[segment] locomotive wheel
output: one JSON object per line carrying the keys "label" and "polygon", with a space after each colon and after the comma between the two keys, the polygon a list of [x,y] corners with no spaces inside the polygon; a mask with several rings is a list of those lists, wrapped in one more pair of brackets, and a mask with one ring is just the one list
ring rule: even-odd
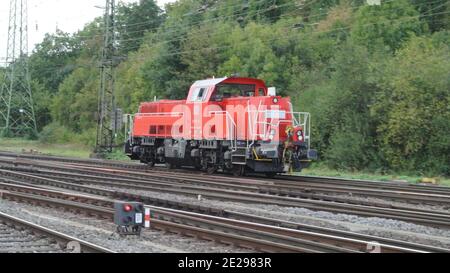
{"label": "locomotive wheel", "polygon": [[244,176],[245,174],[245,165],[233,165],[233,169],[232,169],[234,177],[235,176]]}
{"label": "locomotive wheel", "polygon": [[155,166],[155,161],[151,161],[147,162],[147,165],[151,168]]}
{"label": "locomotive wheel", "polygon": [[175,167],[175,165],[170,163],[165,162],[167,163],[165,163],[166,168],[170,169],[174,169]]}
{"label": "locomotive wheel", "polygon": [[270,172],[272,173],[265,173],[266,177],[269,178],[274,178],[276,174],[277,173]]}

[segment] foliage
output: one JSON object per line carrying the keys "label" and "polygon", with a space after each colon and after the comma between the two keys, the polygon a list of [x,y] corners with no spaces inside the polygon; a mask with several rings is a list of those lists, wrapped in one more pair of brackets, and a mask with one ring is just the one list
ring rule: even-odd
{"label": "foliage", "polygon": [[450,26],[450,2],[446,0],[431,1],[429,0],[411,0],[411,2],[419,13],[421,18],[426,22],[429,27],[431,32],[435,32],[443,30],[448,30]]}
{"label": "foliage", "polygon": [[431,38],[418,37],[411,40],[390,63],[387,70],[384,88],[379,94],[379,98],[373,108],[373,115],[383,117],[377,129],[384,145],[382,147],[391,166],[398,169],[417,169],[424,172],[429,171],[449,173],[450,159],[450,76],[450,51],[448,45],[443,44],[433,45]]}
{"label": "foliage", "polygon": [[356,42],[365,46],[371,51],[378,49],[382,49],[393,52],[401,47],[402,43],[406,41],[409,37],[415,34],[418,35],[425,32],[426,24],[420,20],[418,11],[406,0],[388,1],[379,6],[365,6],[360,8],[355,15],[356,18],[354,26],[352,29],[352,37]]}
{"label": "foliage", "polygon": [[154,0],[144,0],[139,3],[122,4],[124,3],[119,2],[117,19],[118,23],[119,39],[121,42],[120,53],[127,54],[128,52],[138,50],[142,42],[144,37],[147,32],[155,32],[163,21],[162,11],[158,6]]}
{"label": "foliage", "polygon": [[39,140],[43,143],[49,143],[47,144],[54,143],[52,144],[61,143],[69,143],[74,140],[73,139],[73,133],[68,129],[56,123],[51,123],[43,128],[43,130],[41,131]]}
{"label": "foliage", "polygon": [[59,86],[66,76],[67,76],[75,69],[75,61],[80,55],[82,44],[80,40],[73,37],[69,34],[59,30],[54,34],[47,34],[42,42],[38,44],[30,58],[30,72],[33,76],[33,79],[40,83],[49,92],[53,94],[57,92]]}

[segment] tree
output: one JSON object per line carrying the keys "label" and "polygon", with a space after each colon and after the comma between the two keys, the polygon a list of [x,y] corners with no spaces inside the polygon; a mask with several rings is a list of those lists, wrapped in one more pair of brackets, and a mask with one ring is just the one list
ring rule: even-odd
{"label": "tree", "polygon": [[385,52],[393,52],[400,48],[404,42],[414,35],[419,35],[426,32],[426,26],[419,18],[419,14],[407,0],[397,0],[383,3],[379,6],[363,6],[355,14],[356,19],[351,34],[352,38],[359,44],[367,47],[371,53],[376,49],[385,47]]}
{"label": "tree", "polygon": [[59,85],[75,68],[74,62],[80,55],[82,46],[80,40],[69,34],[58,30],[54,35],[47,34],[42,42],[36,46],[36,48],[30,58],[30,71],[34,79],[40,83],[49,93],[53,94],[57,92]]}
{"label": "tree", "polygon": [[371,167],[378,165],[380,160],[377,155],[375,141],[375,126],[370,117],[369,107],[373,102],[375,93],[377,90],[376,82],[372,80],[372,69],[370,65],[370,56],[365,48],[354,45],[349,41],[338,51],[332,64],[333,68],[332,80],[336,89],[332,96],[328,120],[332,124],[331,128],[329,148],[326,151],[326,156],[331,166],[335,167],[361,169]]}
{"label": "tree", "polygon": [[120,37],[119,41],[120,43],[120,52],[125,55],[129,52],[138,50],[144,39],[145,34],[148,32],[156,32],[158,28],[164,20],[164,17],[162,11],[154,0],[142,0],[137,3],[130,3],[128,4],[120,3],[118,7],[117,24]]}
{"label": "tree", "polygon": [[423,0],[411,0],[411,2],[418,11],[419,11],[421,20],[425,21],[429,27],[432,32],[437,32],[441,30],[448,29],[450,26],[450,2],[446,0],[435,1]]}
{"label": "tree", "polygon": [[97,97],[99,81],[98,76],[98,69],[87,67],[80,67],[75,70],[60,86],[58,94],[54,97],[51,108],[54,121],[59,123],[59,124],[79,133],[88,128],[95,126],[96,122],[96,118],[95,114],[97,110]]}
{"label": "tree", "polygon": [[385,74],[385,81],[383,90],[378,94],[378,99],[372,110],[374,115],[382,117],[378,129],[383,145],[382,149],[391,167],[398,169],[449,174],[450,155],[450,107],[450,51],[449,46],[444,44],[434,45],[431,38],[417,37],[411,40],[397,55],[391,62]]}

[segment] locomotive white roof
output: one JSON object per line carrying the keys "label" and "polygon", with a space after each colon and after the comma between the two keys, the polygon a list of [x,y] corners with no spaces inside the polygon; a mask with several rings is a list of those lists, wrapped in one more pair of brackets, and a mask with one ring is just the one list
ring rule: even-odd
{"label": "locomotive white roof", "polygon": [[229,78],[226,77],[222,78],[218,78],[202,80],[196,81],[193,85],[193,87],[203,87],[216,85],[228,79]]}

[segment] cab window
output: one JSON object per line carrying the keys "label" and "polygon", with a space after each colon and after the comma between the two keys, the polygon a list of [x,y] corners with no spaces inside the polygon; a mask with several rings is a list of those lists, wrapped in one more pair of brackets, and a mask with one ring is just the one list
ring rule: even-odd
{"label": "cab window", "polygon": [[226,98],[241,97],[239,96],[246,97],[252,97],[256,95],[255,92],[255,85],[241,84],[220,84],[222,85],[217,85],[212,99],[217,101]]}
{"label": "cab window", "polygon": [[265,96],[265,92],[263,88],[259,88],[258,95],[259,96]]}
{"label": "cab window", "polygon": [[203,87],[199,87],[195,89],[193,94],[191,98],[191,101],[194,102],[203,102],[206,97],[207,92],[207,88]]}

